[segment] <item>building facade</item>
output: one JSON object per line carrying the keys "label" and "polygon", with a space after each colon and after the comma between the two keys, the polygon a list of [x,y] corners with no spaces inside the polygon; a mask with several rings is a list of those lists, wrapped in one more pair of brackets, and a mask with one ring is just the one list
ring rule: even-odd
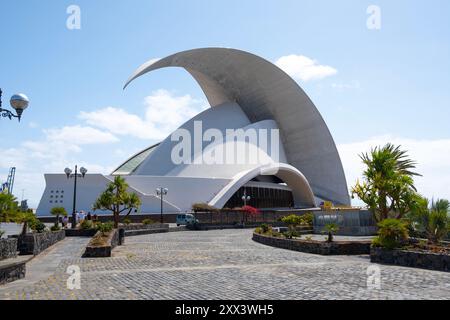
{"label": "building facade", "polygon": [[[141,212],[148,213],[160,212],[160,199],[156,193],[156,188],[163,187],[169,190],[164,199],[164,212],[181,212],[190,210],[193,203],[207,203],[218,208],[243,206],[243,195],[247,204],[261,208],[316,207],[319,201],[327,200],[337,204],[349,205],[350,201],[343,169],[334,141],[322,117],[312,102],[295,81],[271,62],[250,53],[234,49],[216,48],[204,48],[180,52],[157,61],[148,62],[141,66],[127,82],[125,87],[138,77],[161,68],[172,67],[183,67],[198,83],[207,97],[210,108],[188,120],[160,143],[151,146],[128,159],[109,175],[89,174],[79,181],[77,192],[77,209],[90,211],[93,201],[118,174],[127,180],[131,192],[135,192],[142,200]],[[53,206],[64,206],[70,213],[73,194],[73,181],[67,179],[64,174],[45,174],[46,187],[36,213],[47,216]]]}

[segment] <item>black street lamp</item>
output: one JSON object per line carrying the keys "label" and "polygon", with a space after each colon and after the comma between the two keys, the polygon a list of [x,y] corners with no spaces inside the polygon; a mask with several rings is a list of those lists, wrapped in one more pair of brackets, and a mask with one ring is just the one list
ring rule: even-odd
{"label": "black street lamp", "polygon": [[[243,203],[244,201],[244,207],[247,205],[247,201],[250,201],[251,197],[249,196],[247,196],[246,189],[247,188],[244,188],[244,193],[242,197]],[[242,214],[243,215],[242,219],[242,223],[244,223],[245,217],[244,219],[245,214],[244,210]]]}
{"label": "black street lamp", "polygon": [[84,178],[87,172],[87,169],[83,167],[80,168],[80,174],[78,174],[77,170],[78,168],[76,164],[75,167],[75,172],[76,173],[72,174],[72,170],[69,168],[65,168],[64,172],[69,180],[69,178],[74,178],[74,189],[73,200],[72,221],[72,229],[76,229],[76,198],[77,182],[77,178]]}
{"label": "black street lamp", "polygon": [[169,189],[161,187],[160,188],[156,188],[156,192],[159,197],[160,195],[160,219],[161,225],[163,222],[163,196],[167,195]]}
{"label": "black street lamp", "polygon": [[244,201],[244,206],[248,205],[246,204],[248,203],[246,202],[251,200],[251,197],[249,196],[247,196],[246,191],[246,189],[244,189],[244,195],[242,197],[243,203]]}
{"label": "black street lamp", "polygon": [[2,91],[0,88],[0,113],[2,117],[7,117],[11,120],[13,117],[18,119],[19,123],[23,112],[29,105],[29,100],[26,95],[22,94],[15,94],[11,97],[10,102],[10,103],[12,107],[16,112],[16,114],[9,110],[5,109],[2,108]]}

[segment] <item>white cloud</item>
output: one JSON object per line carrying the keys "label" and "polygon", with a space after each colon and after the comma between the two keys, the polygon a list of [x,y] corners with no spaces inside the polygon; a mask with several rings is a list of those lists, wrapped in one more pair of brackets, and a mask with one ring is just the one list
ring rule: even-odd
{"label": "white cloud", "polygon": [[59,142],[63,143],[80,145],[93,144],[99,144],[115,142],[120,141],[114,135],[108,132],[101,131],[97,129],[90,127],[77,125],[75,126],[66,126],[61,128],[53,129],[45,129],[44,132],[46,134],[48,142]]}
{"label": "white cloud", "polygon": [[34,129],[35,128],[39,127],[39,126],[36,122],[30,121],[28,124],[30,128]]}
{"label": "white cloud", "polygon": [[176,96],[166,90],[160,89],[145,98],[145,104],[146,106],[144,118],[143,118],[119,108],[109,107],[91,112],[81,112],[79,118],[83,120],[88,124],[99,128],[107,130],[116,135],[128,135],[142,139],[155,140],[160,140],[165,138],[174,130],[186,121],[205,109],[208,105],[202,100],[194,99],[190,95]]}
{"label": "white cloud", "polygon": [[361,88],[360,82],[358,81],[353,81],[349,83],[332,83],[331,87],[340,91],[344,90],[359,89]]}
{"label": "white cloud", "polygon": [[383,145],[390,142],[396,145],[401,145],[402,149],[407,150],[410,158],[417,162],[415,171],[423,175],[420,177],[416,177],[415,182],[418,192],[429,198],[443,198],[450,199],[450,139],[422,140],[404,138],[387,135],[368,139],[363,141],[337,145],[339,151],[346,175],[349,186],[354,185],[357,179],[361,179],[364,168],[358,155],[364,152],[368,152],[372,147]]}
{"label": "white cloud", "polygon": [[276,65],[292,77],[297,80],[301,80],[305,82],[312,80],[317,80],[334,75],[338,72],[336,69],[330,66],[324,65],[320,65],[317,61],[305,56],[301,55],[296,55],[293,54],[281,57],[275,62]]}
{"label": "white cloud", "polygon": [[13,166],[17,167],[14,192],[17,196],[21,197],[21,190],[25,189],[25,199],[29,199],[29,206],[36,208],[45,186],[43,174],[48,173],[62,172],[65,167],[74,163],[87,167],[91,173],[109,173],[114,169],[111,167],[103,166],[85,161],[90,156],[85,154],[81,155],[82,145],[102,145],[118,141],[116,137],[110,133],[101,131],[91,127],[77,125],[59,128],[43,129],[42,131],[44,135],[40,140],[33,140],[25,141],[16,148],[0,149],[0,170],[3,180],[7,173],[9,168]]}

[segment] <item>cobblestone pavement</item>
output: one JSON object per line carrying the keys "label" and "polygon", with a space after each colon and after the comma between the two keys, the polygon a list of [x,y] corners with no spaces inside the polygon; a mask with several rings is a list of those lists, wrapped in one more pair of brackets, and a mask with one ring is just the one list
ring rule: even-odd
{"label": "cobblestone pavement", "polygon": [[[448,299],[450,295],[450,273],[409,268],[371,264],[367,256],[350,256],[328,257],[302,253],[269,247],[252,241],[251,230],[217,230],[215,231],[193,231],[146,235],[126,238],[126,244],[115,249],[112,258],[88,259],[80,258],[80,249],[69,250],[67,259],[62,259],[52,274],[45,279],[32,284],[0,289],[0,299],[221,299]],[[81,290],[67,290],[66,283],[68,276],[65,271],[69,265],[78,265],[81,270]],[[381,273],[381,289],[367,289],[367,270],[368,266],[379,266]]]}

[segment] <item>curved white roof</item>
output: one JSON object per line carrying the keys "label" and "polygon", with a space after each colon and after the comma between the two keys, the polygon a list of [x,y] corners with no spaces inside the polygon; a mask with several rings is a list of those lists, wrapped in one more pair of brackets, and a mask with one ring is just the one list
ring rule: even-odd
{"label": "curved white roof", "polygon": [[[343,168],[333,139],[322,117],[310,99],[294,80],[272,63],[260,57],[240,50],[220,48],[204,48],[180,52],[162,59],[155,62],[148,62],[137,69],[127,82],[125,86],[138,77],[148,72],[165,67],[181,67],[187,70],[198,82],[212,107],[227,106],[233,107],[237,105],[241,108],[250,123],[256,123],[266,120],[274,120],[279,127],[287,163],[297,169],[298,173],[306,178],[314,194],[320,198],[343,204],[350,204],[349,197]],[[156,159],[159,153],[162,157],[163,143],[137,169],[135,174],[146,174],[146,168],[150,168],[150,158]]]}

